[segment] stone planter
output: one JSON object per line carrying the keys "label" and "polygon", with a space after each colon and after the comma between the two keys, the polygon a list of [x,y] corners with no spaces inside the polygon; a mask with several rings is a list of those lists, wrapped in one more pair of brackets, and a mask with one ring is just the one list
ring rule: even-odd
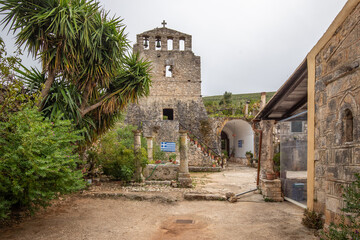
{"label": "stone planter", "polygon": [[250,154],[246,154],[247,161],[247,165],[250,166],[252,165],[252,156]]}

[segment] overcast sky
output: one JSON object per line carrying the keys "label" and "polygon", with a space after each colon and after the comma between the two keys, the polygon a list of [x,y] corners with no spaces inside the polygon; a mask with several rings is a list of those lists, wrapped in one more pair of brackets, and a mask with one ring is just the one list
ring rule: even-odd
{"label": "overcast sky", "polygon": [[[135,42],[136,34],[162,26],[161,21],[165,20],[169,28],[192,35],[193,51],[196,55],[201,57],[202,94],[206,96],[213,95],[220,95],[227,91],[234,93],[245,93],[277,90],[287,79],[301,62],[327,29],[333,20],[345,4],[345,0],[215,0],[99,0],[104,8],[122,18],[127,26],[126,31],[131,42]],[[6,40],[7,48],[12,50],[10,37],[5,37],[6,32],[1,32],[1,36]]]}

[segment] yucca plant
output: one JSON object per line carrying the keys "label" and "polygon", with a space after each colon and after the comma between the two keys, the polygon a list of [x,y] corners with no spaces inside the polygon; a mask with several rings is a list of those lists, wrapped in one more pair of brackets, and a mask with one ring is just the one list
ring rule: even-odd
{"label": "yucca plant", "polygon": [[16,42],[18,46],[23,46],[34,56],[40,59],[44,68],[40,71],[33,68],[18,71],[20,77],[26,81],[30,91],[41,91],[41,101],[38,105],[45,116],[51,118],[61,113],[63,118],[72,120],[78,128],[85,128],[88,141],[93,141],[97,135],[103,133],[112,126],[117,117],[127,104],[137,101],[141,97],[149,94],[150,78],[150,63],[140,59],[138,54],[127,54],[129,47],[124,25],[119,17],[109,17],[109,13],[99,9],[100,5],[92,0],[26,0],[22,1],[10,0],[0,0],[0,12],[4,13],[5,17],[2,22],[5,26],[10,24],[10,29],[16,33]]}

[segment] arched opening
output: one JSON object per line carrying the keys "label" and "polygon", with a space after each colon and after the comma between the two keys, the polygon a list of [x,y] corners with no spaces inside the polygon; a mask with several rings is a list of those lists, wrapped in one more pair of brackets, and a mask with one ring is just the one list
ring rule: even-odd
{"label": "arched opening", "polygon": [[185,49],[185,38],[180,38],[179,43],[179,49],[180,51],[184,51]]}
{"label": "arched opening", "polygon": [[239,119],[235,119],[230,121],[226,123],[222,130],[221,135],[221,139],[225,142],[227,136],[228,141],[227,150],[225,149],[226,145],[224,145],[224,149],[228,152],[230,158],[229,161],[242,162],[240,163],[246,164],[246,152],[249,151],[254,152],[254,134],[252,129],[249,123],[243,120]]}
{"label": "arched opening", "polygon": [[154,38],[156,39],[155,44],[155,50],[161,50],[161,37],[156,36],[158,37]]}
{"label": "arched opening", "polygon": [[353,115],[351,111],[352,110],[346,109],[345,112],[343,122],[344,122],[344,126],[345,142],[352,142],[353,140]]}
{"label": "arched opening", "polygon": [[229,153],[229,138],[227,134],[223,131],[221,133],[221,152],[223,153],[227,153],[224,155],[228,155]]}
{"label": "arched opening", "polygon": [[170,50],[168,51],[173,50],[173,39],[172,38],[168,38],[167,41],[167,50]]}

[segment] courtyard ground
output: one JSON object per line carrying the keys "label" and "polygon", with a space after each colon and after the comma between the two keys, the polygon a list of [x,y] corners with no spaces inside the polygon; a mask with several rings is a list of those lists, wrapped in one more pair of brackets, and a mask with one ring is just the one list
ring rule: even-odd
{"label": "courtyard ground", "polygon": [[[160,239],[297,239],[316,239],[311,231],[301,225],[302,209],[287,202],[277,203],[264,202],[260,194],[251,193],[241,198],[240,202],[232,203],[221,201],[184,201],[182,197],[183,192],[194,192],[222,194],[231,191],[237,193],[254,188],[256,173],[254,169],[234,165],[229,167],[226,171],[215,173],[191,173],[194,180],[194,188],[185,190],[163,186],[148,186],[120,187],[115,183],[96,186],[81,194],[76,194],[56,202],[53,206],[31,218],[25,219],[22,223],[0,229],[0,239],[27,240],[64,239],[68,240],[117,239],[155,240]],[[147,199],[148,201],[129,200],[129,197],[118,197],[112,193],[122,193],[118,196],[129,194],[135,197],[130,199]],[[95,193],[102,193],[101,198]],[[146,195],[150,198],[140,198]]]}

